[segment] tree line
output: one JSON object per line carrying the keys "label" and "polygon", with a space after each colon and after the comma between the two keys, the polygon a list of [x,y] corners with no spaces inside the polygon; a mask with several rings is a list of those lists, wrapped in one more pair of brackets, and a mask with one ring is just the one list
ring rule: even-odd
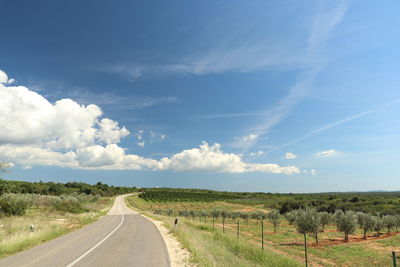
{"label": "tree line", "polygon": [[65,183],[45,182],[31,182],[8,180],[4,180],[0,179],[0,196],[7,193],[22,194],[29,194],[50,195],[55,196],[77,194],[95,195],[104,196],[113,196],[137,191],[137,187],[128,187],[112,186],[99,182],[93,185],[81,182],[69,182]]}

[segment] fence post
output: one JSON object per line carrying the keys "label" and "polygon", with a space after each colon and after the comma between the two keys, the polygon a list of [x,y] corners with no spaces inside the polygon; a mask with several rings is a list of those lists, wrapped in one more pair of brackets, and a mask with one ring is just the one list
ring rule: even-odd
{"label": "fence post", "polygon": [[262,246],[262,250],[264,250],[264,231],[263,227],[264,229],[263,224],[263,217],[261,220],[261,232]]}
{"label": "fence post", "polygon": [[393,266],[394,267],[398,266],[397,265],[396,260],[396,252],[394,251],[392,251]]}
{"label": "fence post", "polygon": [[239,220],[238,218],[237,225],[237,239],[239,239],[239,230],[240,232],[239,225]]}
{"label": "fence post", "polygon": [[305,263],[306,267],[308,267],[308,262],[307,247],[307,237],[305,232],[304,234],[304,238],[305,254]]}

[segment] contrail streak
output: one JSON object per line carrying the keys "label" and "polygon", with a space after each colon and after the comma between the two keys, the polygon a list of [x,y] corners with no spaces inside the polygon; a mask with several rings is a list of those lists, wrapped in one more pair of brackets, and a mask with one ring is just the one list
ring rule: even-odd
{"label": "contrail streak", "polygon": [[388,103],[369,110],[353,115],[343,119],[337,121],[321,127],[310,132],[290,142],[277,147],[267,152],[269,153],[297,143],[309,137],[325,131],[340,125],[354,120],[379,111],[381,110],[400,103],[400,98],[397,99]]}

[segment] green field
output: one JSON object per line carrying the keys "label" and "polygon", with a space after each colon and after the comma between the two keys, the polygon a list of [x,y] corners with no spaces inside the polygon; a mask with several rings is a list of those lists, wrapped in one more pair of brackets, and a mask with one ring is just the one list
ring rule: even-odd
{"label": "green field", "polygon": [[[267,213],[272,210],[298,206],[305,207],[319,207],[323,211],[333,203],[337,206],[342,206],[344,210],[367,210],[372,213],[376,210],[390,214],[395,214],[398,210],[399,193],[362,193],[292,194],[233,193],[204,190],[156,189],[150,189],[138,196],[129,197],[129,203],[139,209],[163,221],[169,228],[173,229],[172,223],[175,218],[180,219],[176,234],[180,240],[193,254],[193,262],[201,266],[226,266],[234,264],[236,266],[295,266],[304,264],[304,240],[302,235],[283,218],[275,234],[273,225],[267,219],[263,219],[264,252],[261,248],[261,220],[250,215],[259,212]],[[396,228],[389,235],[385,229],[380,236],[373,231],[368,232],[368,238],[364,241],[362,230],[358,229],[351,235],[349,242],[345,242],[343,233],[338,231],[334,222],[331,222],[319,236],[318,246],[312,236],[308,234],[308,260],[311,266],[392,266],[391,251],[400,252],[399,240],[400,236]],[[212,210],[225,211],[229,214],[238,214],[249,213],[249,218],[234,218],[226,217],[223,225],[221,217],[214,218],[210,215]],[[372,204],[363,206],[359,203]],[[238,236],[238,222],[239,224],[239,239]]]}

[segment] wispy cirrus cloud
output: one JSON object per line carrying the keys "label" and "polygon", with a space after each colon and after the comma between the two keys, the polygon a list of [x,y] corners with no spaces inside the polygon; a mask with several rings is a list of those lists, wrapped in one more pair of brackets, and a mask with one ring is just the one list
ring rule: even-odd
{"label": "wispy cirrus cloud", "polygon": [[[119,109],[125,109],[130,110],[141,109],[153,106],[164,104],[168,104],[175,103],[179,101],[178,97],[174,96],[161,96],[157,97],[153,96],[133,95],[125,96],[117,94],[110,92],[106,92],[94,93],[84,88],[73,87],[68,91],[59,89],[43,95],[49,98],[70,98],[77,102],[87,105],[90,104],[94,104],[102,106],[113,106]],[[41,90],[34,90],[37,91],[43,91]]]}
{"label": "wispy cirrus cloud", "polygon": [[[334,4],[326,2],[319,2],[318,11],[314,18],[311,28],[310,35],[308,39],[307,57],[312,59],[311,65],[309,69],[302,72],[298,77],[293,87],[289,88],[289,93],[273,107],[265,111],[265,118],[256,128],[260,129],[255,133],[259,136],[264,136],[269,132],[271,128],[275,126],[288,116],[293,109],[308,95],[312,87],[312,85],[319,73],[327,64],[327,59],[323,52],[323,45],[330,36],[337,25],[341,22],[347,11],[350,5],[350,1],[344,0]],[[257,143],[259,139],[256,139],[248,143],[247,149]]]}
{"label": "wispy cirrus cloud", "polygon": [[349,122],[376,112],[395,105],[400,104],[400,97],[399,99],[395,99],[395,100],[380,106],[361,112],[336,121],[323,126],[316,129],[306,134],[287,143],[274,148],[269,151],[269,152],[276,151],[281,149],[295,144],[303,140],[315,135],[331,129],[332,128],[336,127]]}
{"label": "wispy cirrus cloud", "polygon": [[234,136],[235,142],[232,143],[234,144],[230,144],[234,147],[239,147],[237,148],[247,147],[249,143],[250,143],[257,139],[259,136],[256,134],[254,134],[252,133],[242,137],[235,137]]}
{"label": "wispy cirrus cloud", "polygon": [[[246,136],[238,137],[237,142],[246,151],[258,142],[260,137],[268,134],[271,129],[285,119],[302,100],[309,95],[315,79],[328,63],[328,58],[324,53],[324,45],[331,36],[334,30],[344,17],[350,5],[350,1],[343,0],[333,3],[322,1],[318,2],[317,11],[311,24],[308,36],[303,40],[296,42],[285,40],[274,41],[269,39],[259,40],[258,44],[241,42],[238,46],[234,47],[225,45],[215,46],[211,49],[205,50],[186,57],[182,57],[172,62],[161,64],[131,62],[104,67],[101,71],[114,72],[133,80],[149,77],[168,75],[199,75],[216,74],[230,72],[239,72],[243,73],[264,70],[297,70],[301,71],[295,83],[289,90],[288,94],[272,107],[258,112],[206,115],[198,118],[258,117],[262,118],[258,124],[253,128],[258,130],[253,134],[258,137],[244,142],[239,142],[240,138],[245,140]],[[302,43],[303,47],[299,47],[298,43]]]}
{"label": "wispy cirrus cloud", "polygon": [[253,157],[259,157],[265,155],[266,152],[261,150],[254,152],[250,152],[248,155],[248,156]]}
{"label": "wispy cirrus cloud", "polygon": [[120,74],[133,81],[145,77],[154,77],[168,75],[199,75],[216,74],[230,72],[237,72],[244,73],[272,69],[303,69],[307,67],[303,54],[299,53],[298,48],[288,46],[283,50],[281,45],[272,46],[267,43],[259,45],[247,44],[234,48],[229,48],[215,49],[202,52],[197,55],[181,58],[178,63],[156,64],[132,62],[112,65],[101,68],[97,68],[97,70],[110,72]]}
{"label": "wispy cirrus cloud", "polygon": [[194,118],[201,119],[217,119],[242,117],[265,117],[266,113],[263,111],[259,111],[261,112],[253,112],[235,113],[216,114],[205,115],[197,116]]}
{"label": "wispy cirrus cloud", "polygon": [[[238,71],[253,71],[259,68],[269,66],[276,68],[290,66],[295,69],[303,70],[297,78],[295,83],[289,90],[288,94],[272,107],[268,109],[256,112],[233,113],[221,114],[214,114],[201,116],[198,118],[211,119],[225,118],[246,117],[261,117],[260,122],[254,127],[255,131],[254,134],[258,137],[246,142],[242,142],[242,148],[246,150],[253,146],[259,141],[259,137],[264,136],[275,126],[285,119],[302,100],[309,95],[314,81],[320,72],[328,63],[327,58],[323,52],[324,43],[330,38],[336,26],[341,22],[347,11],[350,5],[350,1],[342,1],[333,3],[323,2],[318,2],[318,10],[310,27],[310,31],[305,49],[306,53],[302,50],[303,55],[300,56],[295,53],[288,53],[287,55],[279,54],[266,60],[261,60],[255,64],[256,60],[252,57],[248,57],[239,65],[230,64],[230,66],[235,66]],[[202,68],[208,64],[199,64],[203,67],[193,73],[201,74],[206,73]],[[219,71],[227,68],[216,67],[213,71]],[[251,60],[254,65],[247,64],[247,60]],[[230,59],[223,62],[233,63]],[[266,63],[270,62],[270,65]]]}
{"label": "wispy cirrus cloud", "polygon": [[333,149],[331,149],[329,150],[321,151],[314,154],[315,157],[320,158],[334,157],[339,155],[342,153],[338,151]]}

